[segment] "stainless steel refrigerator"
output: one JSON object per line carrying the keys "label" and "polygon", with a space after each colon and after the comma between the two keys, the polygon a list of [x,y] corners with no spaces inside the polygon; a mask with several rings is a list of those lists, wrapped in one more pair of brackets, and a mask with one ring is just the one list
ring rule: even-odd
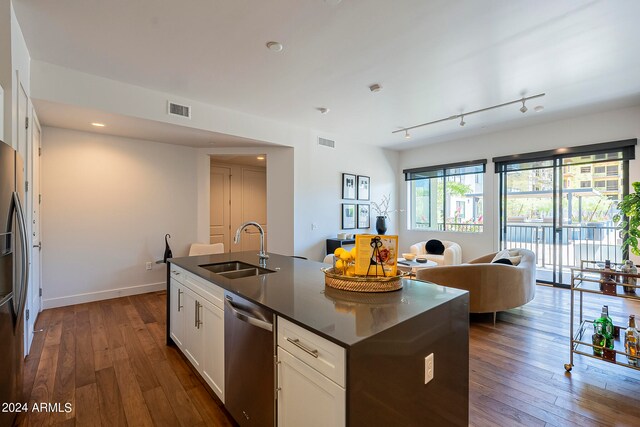
{"label": "stainless steel refrigerator", "polygon": [[[24,357],[24,327],[23,316],[27,295],[28,271],[28,252],[26,226],[23,211],[22,202],[24,198],[24,167],[21,157],[14,149],[0,141],[0,404],[23,402],[22,389]],[[16,413],[0,411],[0,426],[12,426]]]}

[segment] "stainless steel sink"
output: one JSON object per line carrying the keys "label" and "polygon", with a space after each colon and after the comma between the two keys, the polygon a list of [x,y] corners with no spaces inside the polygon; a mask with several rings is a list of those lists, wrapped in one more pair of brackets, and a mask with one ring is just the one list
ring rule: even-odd
{"label": "stainless steel sink", "polygon": [[238,261],[230,261],[230,262],[210,264],[200,265],[200,267],[230,279],[249,277],[272,273],[275,271]]}

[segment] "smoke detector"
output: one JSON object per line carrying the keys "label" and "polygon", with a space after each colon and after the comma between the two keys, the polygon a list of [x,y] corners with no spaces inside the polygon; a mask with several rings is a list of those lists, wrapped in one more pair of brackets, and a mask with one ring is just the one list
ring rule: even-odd
{"label": "smoke detector", "polygon": [[266,43],[266,47],[271,51],[276,52],[280,52],[283,50],[283,46],[281,43],[274,41],[270,41]]}
{"label": "smoke detector", "polygon": [[379,84],[376,83],[369,86],[370,91],[376,93],[381,91],[382,90],[382,86]]}
{"label": "smoke detector", "polygon": [[324,115],[325,114],[329,112],[330,110],[329,108],[323,107],[319,107],[317,108],[316,108],[320,113]]}

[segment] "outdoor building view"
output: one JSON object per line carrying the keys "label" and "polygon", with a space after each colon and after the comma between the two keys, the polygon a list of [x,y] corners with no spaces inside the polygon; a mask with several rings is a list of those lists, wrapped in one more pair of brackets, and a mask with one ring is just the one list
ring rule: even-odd
{"label": "outdoor building view", "polygon": [[506,226],[504,222],[503,247],[523,247],[533,250],[537,256],[539,274],[556,266],[561,274],[568,275],[570,267],[579,266],[581,260],[600,260],[609,259],[614,262],[622,261],[621,242],[612,219],[617,212],[617,203],[622,197],[624,162],[616,159],[618,154],[612,153],[562,159],[560,166],[551,160],[519,165],[523,167],[505,173],[505,184],[506,192],[504,201]]}

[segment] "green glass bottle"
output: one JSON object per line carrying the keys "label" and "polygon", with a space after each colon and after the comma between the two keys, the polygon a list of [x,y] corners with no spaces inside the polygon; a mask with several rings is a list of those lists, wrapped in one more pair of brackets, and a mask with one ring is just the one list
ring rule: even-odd
{"label": "green glass bottle", "polygon": [[608,314],[608,306],[604,305],[602,309],[601,317],[594,321],[602,325],[602,333],[605,337],[605,347],[612,349],[614,348],[614,326],[612,321]]}

